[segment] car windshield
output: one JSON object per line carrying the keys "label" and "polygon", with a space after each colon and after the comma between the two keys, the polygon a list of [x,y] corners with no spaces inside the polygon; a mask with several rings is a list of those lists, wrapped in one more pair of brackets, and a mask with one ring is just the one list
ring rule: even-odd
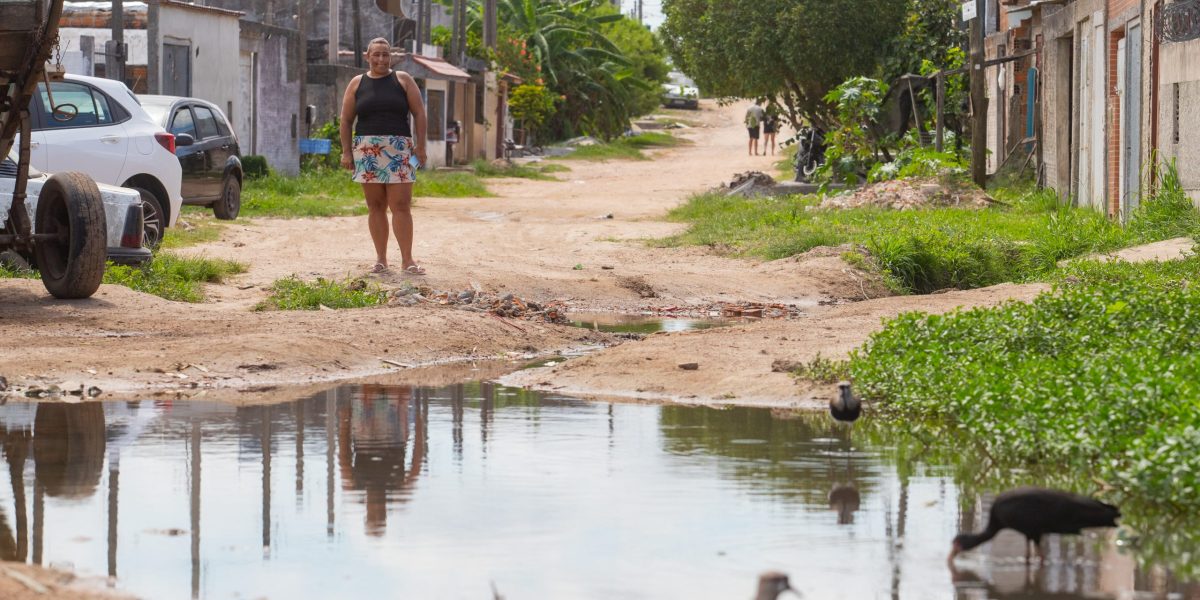
{"label": "car windshield", "polygon": [[695,83],[683,73],[677,72],[669,72],[668,78],[671,84],[677,86],[696,87]]}

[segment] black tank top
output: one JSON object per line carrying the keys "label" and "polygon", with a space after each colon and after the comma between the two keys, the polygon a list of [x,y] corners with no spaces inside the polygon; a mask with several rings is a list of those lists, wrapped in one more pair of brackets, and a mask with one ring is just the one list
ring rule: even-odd
{"label": "black tank top", "polygon": [[375,135],[398,136],[412,137],[409,121],[410,110],[404,86],[398,81],[396,74],[393,70],[386,77],[374,78],[364,74],[360,79],[355,98],[357,120],[355,131],[356,136]]}

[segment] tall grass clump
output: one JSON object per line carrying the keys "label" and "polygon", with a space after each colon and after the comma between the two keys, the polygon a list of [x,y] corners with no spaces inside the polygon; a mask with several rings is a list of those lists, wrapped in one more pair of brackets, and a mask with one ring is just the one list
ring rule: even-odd
{"label": "tall grass clump", "polygon": [[317,310],[322,307],[334,309],[366,307],[386,303],[387,293],[377,285],[361,279],[347,279],[343,281],[337,281],[320,278],[312,282],[300,280],[296,275],[273,282],[269,289],[271,293],[269,298],[256,306],[256,310]]}
{"label": "tall grass clump", "polygon": [[158,296],[168,300],[195,303],[202,302],[204,298],[202,285],[206,283],[221,283],[227,277],[246,272],[245,264],[233,261],[200,257],[183,257],[167,252],[158,252],[149,263],[141,266],[109,265],[105,273],[103,283],[121,285],[137,291]]}
{"label": "tall grass clump", "polygon": [[1200,506],[1200,404],[1200,287],[1192,283],[1200,273],[1200,258],[1192,257],[1165,268],[1189,277],[1168,284],[1161,266],[1130,265],[1117,272],[1095,262],[1078,268],[1073,281],[1028,303],[1013,302],[994,308],[968,310],[939,316],[911,313],[896,318],[851,356],[851,372],[866,397],[878,400],[885,414],[903,421],[917,431],[965,435],[978,452],[996,460],[1080,470],[1127,494],[1192,510]]}

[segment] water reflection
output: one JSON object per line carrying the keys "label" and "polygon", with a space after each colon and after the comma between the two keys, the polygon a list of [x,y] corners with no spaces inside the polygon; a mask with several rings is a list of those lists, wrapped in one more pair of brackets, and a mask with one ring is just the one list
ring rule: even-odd
{"label": "water reflection", "polygon": [[885,436],[849,434],[822,415],[797,417],[761,410],[597,404],[483,384],[469,384],[437,389],[396,386],[345,387],[298,401],[247,407],[171,401],[94,404],[11,404],[0,406],[0,444],[8,469],[0,473],[0,558],[73,567],[84,575],[110,575],[119,587],[146,598],[491,597],[492,587],[513,598],[748,598],[761,571],[780,570],[809,598],[1126,598],[1138,591],[1200,597],[1161,569],[1139,569],[1133,557],[1104,539],[1052,538],[1046,567],[1026,567],[1020,536],[1002,536],[953,573],[943,563],[952,534],[984,521],[990,496],[961,497],[950,467],[905,457]]}

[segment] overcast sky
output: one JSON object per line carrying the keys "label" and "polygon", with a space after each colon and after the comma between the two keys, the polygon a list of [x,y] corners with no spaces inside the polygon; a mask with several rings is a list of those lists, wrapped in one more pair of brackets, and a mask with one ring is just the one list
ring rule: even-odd
{"label": "overcast sky", "polygon": [[[662,23],[663,19],[661,8],[663,0],[643,0],[643,17],[645,22],[652,27],[656,29]],[[637,0],[622,0],[622,12],[629,14],[634,14],[636,9]]]}

